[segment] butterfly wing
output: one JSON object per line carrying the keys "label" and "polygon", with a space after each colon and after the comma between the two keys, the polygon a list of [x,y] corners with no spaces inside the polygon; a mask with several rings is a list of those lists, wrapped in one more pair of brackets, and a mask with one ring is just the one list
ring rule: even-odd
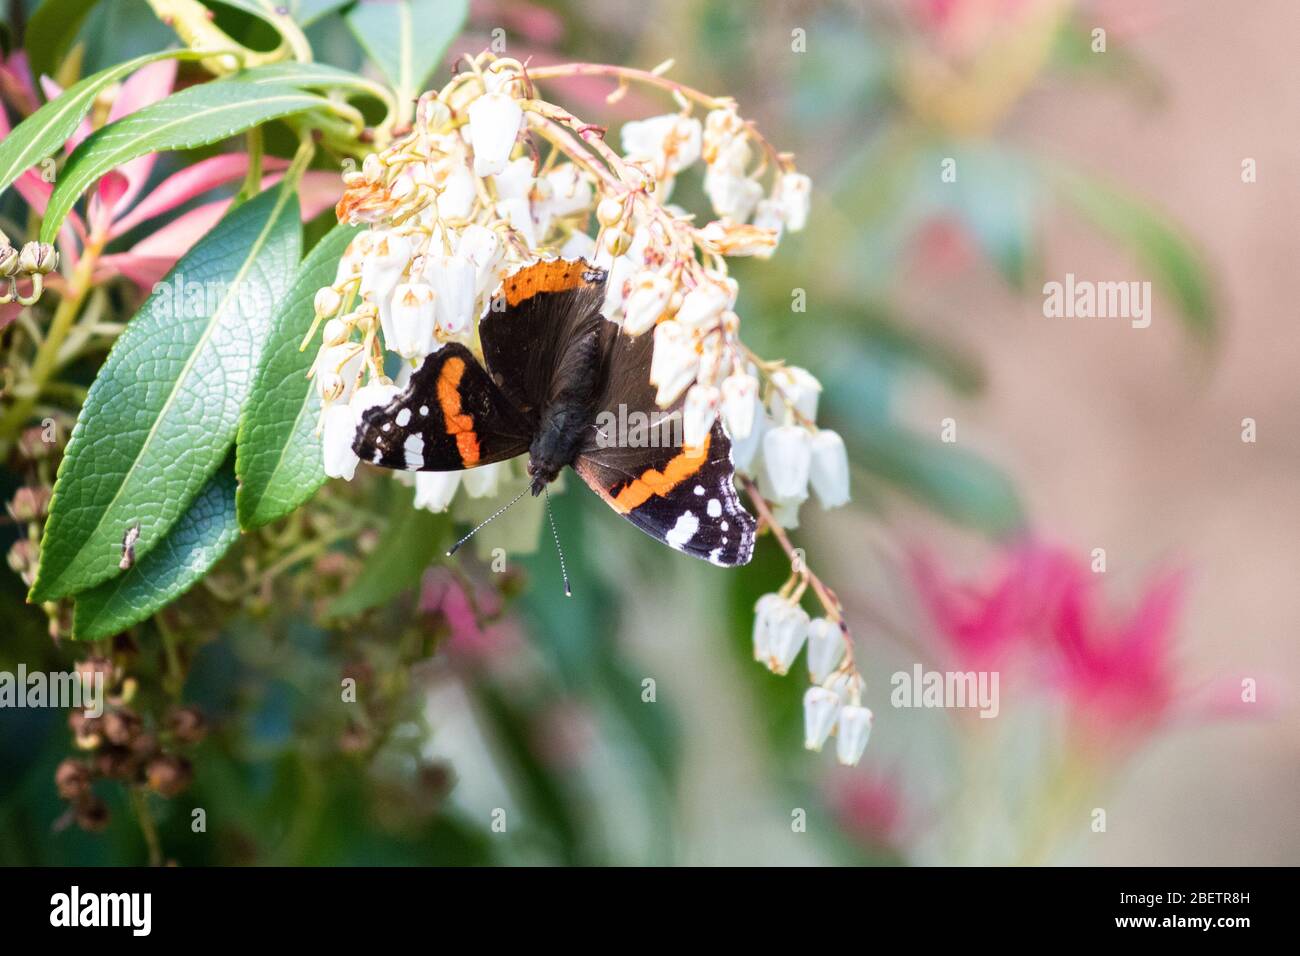
{"label": "butterfly wing", "polygon": [[596,423],[574,464],[575,470],[602,499],[640,529],[680,551],[720,566],[744,565],[752,558],[757,524],[740,503],[735,487],[730,441],[720,423],[715,422],[703,447],[695,451],[682,448],[680,403],[667,410],[658,410],[648,378],[653,342],[650,334],[633,339],[620,333],[611,352],[609,372]]}
{"label": "butterfly wing", "polygon": [[388,468],[413,471],[455,471],[504,460],[528,451],[531,431],[525,417],[513,406],[466,347],[453,342],[428,355],[413,374],[407,388],[386,405],[370,408],[363,413],[352,448],[362,461]]}
{"label": "butterfly wing", "polygon": [[604,298],[605,273],[580,259],[549,259],[525,266],[504,278],[494,307],[480,320],[479,331],[485,362],[492,380],[519,409],[536,420],[541,408],[557,397],[555,390],[574,380],[574,369],[565,369],[565,361],[591,364],[597,357],[571,348],[576,341],[592,338],[587,333],[607,325],[599,314]]}

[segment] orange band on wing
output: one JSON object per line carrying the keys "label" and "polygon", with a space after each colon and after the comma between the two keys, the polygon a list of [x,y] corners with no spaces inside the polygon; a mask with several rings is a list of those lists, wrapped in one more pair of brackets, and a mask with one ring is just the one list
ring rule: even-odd
{"label": "orange band on wing", "polygon": [[472,416],[462,412],[459,385],[465,370],[465,360],[454,356],[444,364],[436,386],[436,394],[443,414],[446,432],[454,437],[464,466],[468,468],[476,464],[481,456]]}
{"label": "orange band on wing", "polygon": [[704,443],[699,449],[685,449],[671,459],[662,472],[655,469],[647,469],[641,476],[622,488],[611,500],[612,506],[621,513],[627,513],[639,506],[653,496],[666,496],[680,483],[698,472],[706,462],[711,436],[706,435]]}
{"label": "orange band on wing", "polygon": [[536,294],[544,292],[559,292],[579,287],[585,283],[584,275],[591,270],[591,266],[582,260],[553,259],[540,261],[530,266],[524,267],[504,280],[502,287],[508,306],[513,307]]}

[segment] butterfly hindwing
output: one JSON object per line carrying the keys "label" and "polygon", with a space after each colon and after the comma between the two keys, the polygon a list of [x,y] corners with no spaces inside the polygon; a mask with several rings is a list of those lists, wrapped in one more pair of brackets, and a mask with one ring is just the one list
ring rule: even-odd
{"label": "butterfly hindwing", "polygon": [[388,468],[412,471],[455,471],[504,460],[528,451],[529,427],[467,348],[453,342],[428,355],[412,375],[408,387],[387,404],[364,411],[352,447],[362,461]]}
{"label": "butterfly hindwing", "polygon": [[730,443],[720,423],[715,423],[703,448],[690,451],[679,446],[628,448],[596,448],[579,454],[574,467],[587,484],[615,510],[645,532],[680,551],[720,566],[744,565],[752,558],[757,524],[741,505],[734,484],[734,469],[730,453]]}

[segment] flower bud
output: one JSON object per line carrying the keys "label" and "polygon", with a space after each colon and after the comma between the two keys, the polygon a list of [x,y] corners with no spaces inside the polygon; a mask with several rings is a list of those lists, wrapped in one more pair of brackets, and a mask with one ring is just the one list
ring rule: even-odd
{"label": "flower bud", "polygon": [[41,487],[24,487],[18,489],[9,503],[8,510],[17,523],[28,523],[36,521],[45,516],[47,512],[50,496],[50,489]]}
{"label": "flower bud", "polygon": [[19,259],[19,271],[29,274],[48,274],[56,267],[58,259],[58,253],[51,244],[33,241],[25,244],[22,248]]}
{"label": "flower bud", "polygon": [[18,275],[20,255],[17,249],[6,242],[0,244],[0,278],[9,278]]}
{"label": "flower bud", "polygon": [[193,744],[199,742],[206,736],[207,728],[206,721],[201,711],[195,707],[183,707],[171,711],[167,717],[167,723],[168,729],[178,742],[185,744]]}
{"label": "flower bud", "polygon": [[782,217],[787,228],[794,232],[802,230],[806,223],[810,207],[812,185],[809,176],[799,173],[786,173],[781,176],[777,184],[775,199],[780,204]]}
{"label": "flower bud", "polygon": [[599,201],[596,210],[597,221],[605,228],[609,228],[620,222],[623,217],[624,205],[622,200],[612,196],[606,196]]}
{"label": "flower bud", "polygon": [[337,314],[342,305],[342,298],[338,291],[331,286],[325,286],[318,290],[314,299],[314,309],[317,317],[329,317]]}
{"label": "flower bud", "polygon": [[149,787],[163,797],[170,798],[178,795],[189,787],[193,774],[190,762],[182,756],[163,753],[150,760],[146,769],[146,776]]}
{"label": "flower bud", "polygon": [[67,800],[75,800],[90,792],[91,778],[90,769],[82,761],[71,758],[66,758],[58,765],[55,775],[55,783],[60,798]]}

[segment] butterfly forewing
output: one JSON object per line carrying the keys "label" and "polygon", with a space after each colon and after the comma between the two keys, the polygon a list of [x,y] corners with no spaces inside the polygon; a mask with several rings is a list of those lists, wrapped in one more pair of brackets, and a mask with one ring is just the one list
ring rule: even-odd
{"label": "butterfly forewing", "polygon": [[407,388],[387,404],[363,412],[353,447],[360,460],[388,468],[412,471],[455,471],[508,459],[528,451],[529,427],[467,348],[453,342],[428,355],[413,374]]}

